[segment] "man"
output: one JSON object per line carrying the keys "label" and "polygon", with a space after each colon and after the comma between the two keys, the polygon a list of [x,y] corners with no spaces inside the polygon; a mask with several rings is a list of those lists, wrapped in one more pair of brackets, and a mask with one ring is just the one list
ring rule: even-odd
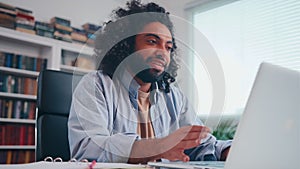
{"label": "man", "polygon": [[78,85],[74,93],[69,118],[69,139],[72,158],[94,160],[101,162],[117,162],[140,163],[162,159],[187,161],[192,160],[225,160],[230,147],[230,141],[217,141],[210,133],[209,129],[197,118],[196,114],[189,105],[186,98],[180,90],[171,83],[175,81],[178,65],[176,61],[176,44],[173,32],[173,25],[166,10],[154,3],[142,4],[138,0],[134,0],[127,3],[127,9],[121,8],[115,11],[115,19],[107,23],[102,31],[97,36],[95,51],[100,61],[99,71],[87,74]]}

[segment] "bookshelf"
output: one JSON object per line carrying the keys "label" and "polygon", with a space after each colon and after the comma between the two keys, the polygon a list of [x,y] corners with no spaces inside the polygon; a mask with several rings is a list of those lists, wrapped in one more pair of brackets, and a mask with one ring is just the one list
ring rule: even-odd
{"label": "bookshelf", "polygon": [[[0,144],[0,164],[7,163],[22,163],[33,162],[35,159],[35,151],[36,123],[35,119],[36,109],[36,98],[37,100],[36,92],[32,93],[13,92],[1,91],[1,84],[0,85]],[[11,53],[15,55],[20,55],[32,58],[48,60],[45,68],[55,70],[80,73],[86,73],[91,71],[91,69],[76,67],[76,64],[68,65],[64,64],[63,53],[70,52],[73,54],[74,59],[81,56],[84,58],[92,59],[93,53],[93,48],[85,45],[75,43],[71,43],[45,37],[29,34],[6,28],[0,27],[0,52]],[[0,65],[0,76],[3,74],[18,78],[29,78],[34,80],[37,86],[36,80],[39,74],[38,70],[28,70]],[[14,111],[10,110],[10,113],[7,112],[8,108],[2,107],[4,102],[9,105],[9,104],[14,105],[20,102],[24,110],[24,105],[28,103],[27,107],[34,107],[25,115],[16,114]],[[10,109],[14,109],[13,105]],[[1,83],[1,76],[0,78],[0,83]]]}

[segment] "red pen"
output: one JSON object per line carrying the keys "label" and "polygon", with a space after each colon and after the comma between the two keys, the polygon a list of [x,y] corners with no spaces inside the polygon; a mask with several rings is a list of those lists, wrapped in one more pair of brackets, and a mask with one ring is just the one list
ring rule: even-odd
{"label": "red pen", "polygon": [[94,159],[90,165],[89,163],[89,169],[94,169],[92,168],[96,165],[96,161]]}

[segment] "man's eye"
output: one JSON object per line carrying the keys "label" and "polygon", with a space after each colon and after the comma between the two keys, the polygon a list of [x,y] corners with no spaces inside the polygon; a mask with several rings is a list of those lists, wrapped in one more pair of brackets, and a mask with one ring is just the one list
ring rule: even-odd
{"label": "man's eye", "polygon": [[172,51],[173,47],[169,46],[168,45],[166,49],[169,51]]}
{"label": "man's eye", "polygon": [[156,44],[156,40],[147,40],[148,43],[152,44]]}

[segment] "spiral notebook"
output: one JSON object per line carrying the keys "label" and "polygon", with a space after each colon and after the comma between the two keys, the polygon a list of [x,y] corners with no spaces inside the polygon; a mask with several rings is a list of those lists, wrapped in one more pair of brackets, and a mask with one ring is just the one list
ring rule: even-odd
{"label": "spiral notebook", "polygon": [[120,163],[100,163],[84,161],[77,161],[73,159],[67,162],[63,162],[59,157],[52,160],[52,157],[46,157],[44,161],[34,162],[35,163],[19,164],[10,164],[0,165],[0,169],[105,169],[114,169],[119,168],[117,169],[123,168],[125,169],[130,168],[139,169],[146,168],[146,165],[142,165],[138,164],[136,165],[132,164]]}

